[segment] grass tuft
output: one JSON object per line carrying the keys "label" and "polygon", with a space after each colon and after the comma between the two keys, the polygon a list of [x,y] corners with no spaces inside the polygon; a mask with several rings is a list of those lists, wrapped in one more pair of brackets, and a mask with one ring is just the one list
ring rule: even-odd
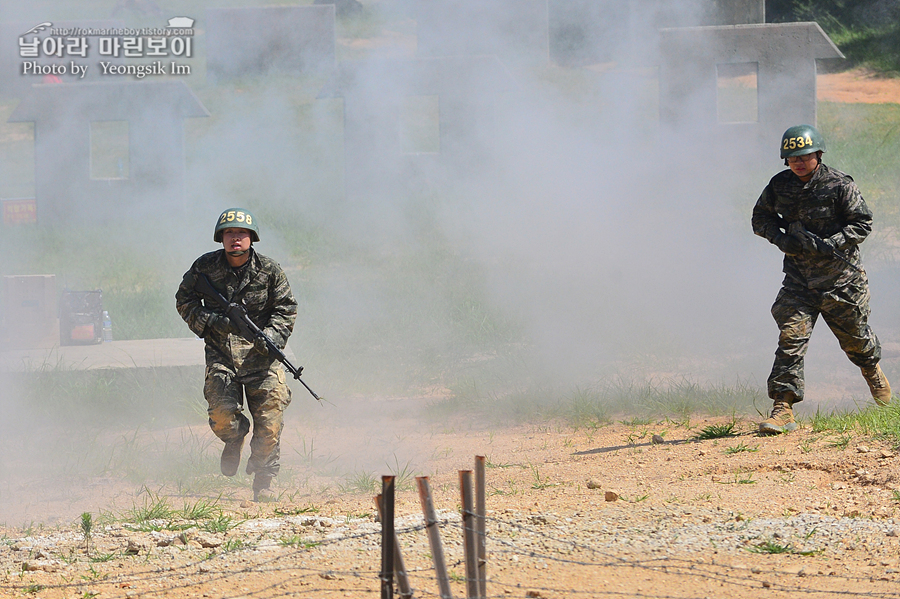
{"label": "grass tuft", "polygon": [[733,437],[737,435],[737,424],[735,420],[733,420],[727,423],[710,425],[705,427],[693,437],[697,440],[707,440]]}

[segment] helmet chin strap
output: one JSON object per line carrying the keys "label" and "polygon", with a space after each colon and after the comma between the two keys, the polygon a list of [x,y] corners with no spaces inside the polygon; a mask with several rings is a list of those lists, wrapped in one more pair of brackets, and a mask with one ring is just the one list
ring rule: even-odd
{"label": "helmet chin strap", "polygon": [[228,251],[227,254],[234,257],[239,257],[245,255],[250,250],[243,250],[241,251]]}

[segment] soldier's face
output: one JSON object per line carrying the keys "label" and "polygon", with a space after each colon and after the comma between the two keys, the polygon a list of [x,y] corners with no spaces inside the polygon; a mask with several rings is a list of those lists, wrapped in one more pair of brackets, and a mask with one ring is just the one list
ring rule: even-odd
{"label": "soldier's face", "polygon": [[227,228],[223,230],[222,241],[226,252],[245,252],[249,250],[251,243],[250,231],[242,228]]}
{"label": "soldier's face", "polygon": [[787,158],[788,165],[792,172],[803,181],[809,180],[819,164],[818,159],[818,153],[814,153]]}

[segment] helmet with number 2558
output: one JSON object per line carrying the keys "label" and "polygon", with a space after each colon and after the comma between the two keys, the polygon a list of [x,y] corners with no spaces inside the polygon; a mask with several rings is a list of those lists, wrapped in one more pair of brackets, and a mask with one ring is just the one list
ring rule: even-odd
{"label": "helmet with number 2558", "polygon": [[819,151],[824,152],[826,151],[824,139],[819,131],[813,126],[804,124],[790,127],[784,133],[781,140],[780,157],[784,159],[791,157],[804,155]]}
{"label": "helmet with number 2558", "polygon": [[214,233],[214,240],[217,244],[222,242],[222,231],[229,228],[241,228],[249,230],[252,241],[259,242],[259,231],[256,219],[250,211],[243,208],[229,208],[222,212],[218,218]]}

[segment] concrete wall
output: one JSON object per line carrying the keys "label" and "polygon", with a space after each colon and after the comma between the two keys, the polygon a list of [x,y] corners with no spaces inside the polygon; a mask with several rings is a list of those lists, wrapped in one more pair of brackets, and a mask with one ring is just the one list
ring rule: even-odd
{"label": "concrete wall", "polygon": [[[102,222],[104,213],[120,214],[123,209],[131,211],[133,215],[183,208],[185,163],[183,118],[210,115],[183,82],[144,82],[140,83],[102,83],[34,85],[9,118],[9,122],[35,122],[35,186],[39,223],[91,221]],[[91,125],[92,121],[127,121],[129,125],[129,177],[116,179],[91,179]]]}
{"label": "concrete wall", "polygon": [[[844,56],[815,22],[666,29],[660,31],[663,62],[660,68],[660,117],[664,124],[675,129],[686,123],[706,130],[709,135],[739,134],[744,141],[771,145],[788,126],[801,123],[816,124],[816,59],[839,58]],[[733,124],[719,123],[717,106],[718,64],[756,64],[758,117],[756,122]]]}

